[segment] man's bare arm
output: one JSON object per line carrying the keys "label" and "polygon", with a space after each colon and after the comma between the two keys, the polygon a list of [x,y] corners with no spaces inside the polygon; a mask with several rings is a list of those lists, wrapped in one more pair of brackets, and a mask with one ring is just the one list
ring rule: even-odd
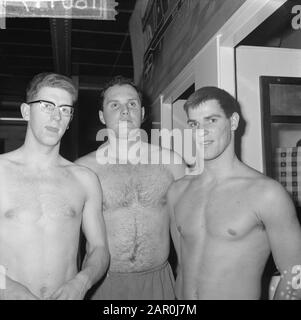
{"label": "man's bare arm", "polygon": [[105,224],[102,212],[102,190],[98,178],[94,175],[95,182],[89,191],[90,200],[86,203],[83,215],[83,230],[87,241],[86,248],[86,255],[83,263],[83,267],[81,271],[78,275],[86,277],[88,280],[90,287],[100,279],[106,273],[109,263],[109,254],[106,231]]}
{"label": "man's bare arm", "polygon": [[181,264],[180,266],[181,261],[181,257],[180,240],[181,236],[178,230],[178,228],[176,222],[174,208],[177,197],[176,188],[176,183],[172,184],[167,194],[167,205],[169,214],[170,222],[170,230],[171,236],[177,256],[177,264],[176,273],[177,285],[176,289],[177,299],[181,299],[182,291],[182,287],[183,287],[182,283]]}
{"label": "man's bare arm", "polygon": [[171,235],[174,245],[177,255],[180,253],[180,235],[176,224],[174,212],[175,198],[175,184],[176,183],[172,184],[168,191],[167,196],[167,205],[169,214],[170,222],[170,231]]}
{"label": "man's bare arm", "polygon": [[167,166],[172,174],[175,180],[181,179],[185,174],[187,167],[184,161],[180,156],[180,155],[173,151],[168,149],[163,148],[162,151],[162,160],[164,164],[167,164]]}
{"label": "man's bare arm", "polygon": [[261,218],[265,226],[270,244],[274,260],[278,269],[281,274],[281,281],[280,281],[275,294],[274,299],[301,299],[301,290],[300,283],[298,287],[296,275],[294,271],[298,265],[301,269],[301,229],[298,221],[293,203],[290,197],[280,184],[273,182],[268,187],[266,194],[266,200],[264,201],[264,205],[260,213]]}
{"label": "man's bare arm", "polygon": [[89,179],[85,179],[84,185],[87,195],[87,199],[84,207],[83,214],[82,228],[86,238],[87,243],[86,248],[86,255],[83,264],[82,270],[71,280],[56,291],[51,298],[63,300],[70,299],[83,299],[87,291],[95,283],[104,275],[108,267],[109,261],[109,253],[106,234],[105,224],[102,213],[102,190],[97,176],[89,170]]}

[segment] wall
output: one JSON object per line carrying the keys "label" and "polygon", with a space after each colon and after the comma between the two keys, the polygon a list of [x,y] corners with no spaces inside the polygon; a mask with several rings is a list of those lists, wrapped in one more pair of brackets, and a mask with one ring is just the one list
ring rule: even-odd
{"label": "wall", "polygon": [[259,75],[274,76],[284,76],[301,77],[301,50],[278,48],[252,47],[242,46],[237,48],[236,53],[237,75],[237,97],[241,105],[243,115],[246,121],[246,130],[242,140],[241,152],[242,160],[252,167],[262,172],[264,171],[264,162],[262,136],[262,128],[260,98]]}
{"label": "wall", "polygon": [[[187,0],[183,2],[182,6],[173,16],[172,21],[166,30],[160,43],[157,48],[153,51],[151,69],[148,78],[143,79],[143,84],[149,95],[153,101],[168,84],[172,81],[200,50],[225,23],[233,14],[246,0]],[[138,0],[138,2],[132,17],[129,29],[136,32],[131,32],[131,37],[136,37],[132,39],[135,73],[135,80],[139,82],[138,68],[141,72],[141,53],[142,41],[139,21],[142,9],[142,2]],[[140,32],[140,36],[136,35]]]}
{"label": "wall", "polygon": [[24,142],[25,135],[27,126],[26,122],[15,123],[6,121],[5,122],[1,122],[0,131],[0,137],[2,150],[0,150],[0,153],[4,153],[9,152],[20,147]]}
{"label": "wall", "polygon": [[186,1],[190,3],[183,7],[175,21],[168,29],[161,44],[160,53],[154,59],[153,71],[151,76],[144,84],[148,91],[150,96],[155,98],[180,72],[191,60],[210,39],[224,24],[243,3],[245,0],[227,0],[223,1],[217,0],[205,0],[201,1]]}

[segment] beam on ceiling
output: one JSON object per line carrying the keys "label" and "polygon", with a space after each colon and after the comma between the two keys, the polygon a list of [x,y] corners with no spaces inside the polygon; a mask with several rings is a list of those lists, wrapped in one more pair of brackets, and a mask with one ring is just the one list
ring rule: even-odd
{"label": "beam on ceiling", "polygon": [[122,36],[129,35],[129,32],[118,32],[104,31],[98,30],[84,29],[80,29],[74,28],[73,27],[72,32],[84,33],[99,34],[105,35]]}
{"label": "beam on ceiling", "polygon": [[22,59],[26,58],[33,59],[38,59],[47,60],[52,59],[52,55],[50,56],[33,55],[26,55],[22,54],[24,55],[16,54],[1,54],[1,57],[10,58],[18,58]]}
{"label": "beam on ceiling", "polygon": [[[108,67],[113,67],[111,64],[92,63],[90,62],[73,62],[72,65],[76,65],[91,66]],[[122,65],[118,64],[120,65],[115,65],[114,64],[114,68],[133,68],[133,66],[131,65]]]}
{"label": "beam on ceiling", "polygon": [[58,19],[50,19],[50,23],[52,46],[54,62],[54,71],[57,73],[63,74],[67,76],[71,76],[71,37],[72,19]]}
{"label": "beam on ceiling", "polygon": [[47,29],[42,29],[28,28],[24,27],[26,28],[14,27],[9,27],[8,31],[21,31],[22,33],[27,32],[40,32],[47,33],[50,31]]}
{"label": "beam on ceiling", "polygon": [[15,42],[4,42],[0,41],[0,44],[4,46],[27,46],[44,47],[50,47],[48,48],[52,47],[50,45],[35,43],[31,43]]}
{"label": "beam on ceiling", "polygon": [[108,49],[101,49],[89,48],[73,47],[72,46],[72,50],[79,51],[87,51],[103,53],[118,53],[131,54],[131,51],[127,50],[128,51],[123,50],[119,50],[118,48],[118,50]]}

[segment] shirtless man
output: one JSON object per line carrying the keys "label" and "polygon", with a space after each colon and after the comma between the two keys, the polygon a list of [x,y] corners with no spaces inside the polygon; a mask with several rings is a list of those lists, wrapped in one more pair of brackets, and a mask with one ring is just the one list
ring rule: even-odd
{"label": "shirtless man", "polygon": [[[94,294],[93,299],[122,299],[126,300],[139,299],[145,300],[158,299],[174,299],[174,281],[170,266],[167,261],[169,253],[169,217],[166,205],[166,193],[171,183],[184,175],[185,169],[179,156],[169,150],[162,149],[141,141],[138,153],[130,152],[137,141],[133,138],[138,137],[139,130],[144,114],[141,93],[130,80],[120,77],[116,77],[103,88],[101,96],[101,109],[99,113],[101,122],[105,124],[108,130],[108,141],[97,150],[79,159],[77,163],[84,165],[93,170],[99,177],[103,190],[103,209],[106,226],[111,257],[111,263],[107,277]],[[106,153],[111,161],[103,162]],[[156,154],[160,160],[152,162],[150,158],[156,159]],[[171,159],[169,164],[163,164],[168,162],[169,155]]]}
{"label": "shirtless man", "polygon": [[[60,141],[71,120],[77,95],[77,91],[70,79],[61,75],[50,73],[43,73],[34,77],[27,89],[27,102],[21,105],[22,116],[28,123],[24,145],[18,149],[0,156],[0,260],[1,270],[5,269],[5,289],[0,289],[0,299],[20,299],[24,300],[39,299],[56,299],[60,300],[83,299],[86,292],[106,271],[109,257],[104,223],[101,209],[102,199],[102,192],[98,179],[95,174],[86,168],[75,165],[59,155]],[[81,223],[87,240],[87,253],[81,272],[77,271],[77,256]]]}
{"label": "shirtless man", "polygon": [[301,233],[293,204],[289,196],[279,183],[254,170],[237,159],[234,150],[234,133],[238,126],[239,120],[238,104],[234,98],[223,90],[213,87],[203,87],[190,96],[184,106],[188,119],[188,124],[196,133],[196,141],[204,151],[204,169],[201,175],[187,176],[173,184],[168,193],[168,201],[172,222],[172,237],[174,241],[179,261],[178,273],[176,281],[177,299],[259,299],[261,291],[261,275],[271,250],[278,269],[283,276],[276,292],[276,299],[296,299],[301,297],[298,281],[297,270],[301,264]]}

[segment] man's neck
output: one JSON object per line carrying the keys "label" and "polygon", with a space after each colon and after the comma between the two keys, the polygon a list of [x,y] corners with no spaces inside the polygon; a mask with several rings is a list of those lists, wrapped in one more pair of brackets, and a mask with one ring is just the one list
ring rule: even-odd
{"label": "man's neck", "polygon": [[141,147],[141,142],[140,138],[138,138],[139,133],[135,133],[137,134],[127,137],[121,138],[117,137],[114,135],[108,135],[108,146],[109,154],[114,158],[118,159],[129,160],[134,157],[135,158],[139,155],[139,151],[138,153],[136,149]]}
{"label": "man's neck", "polygon": [[22,157],[22,161],[32,167],[40,168],[41,169],[45,168],[45,169],[50,167],[58,163],[60,157],[59,150],[60,144],[53,146],[48,146],[35,143],[29,143],[25,138],[25,142],[21,149]]}
{"label": "man's neck", "polygon": [[231,152],[231,150],[226,150],[224,153],[217,158],[212,160],[205,160],[204,163],[204,171],[208,173],[212,176],[218,181],[220,181],[234,175],[239,164],[239,161],[237,157],[234,152]]}

